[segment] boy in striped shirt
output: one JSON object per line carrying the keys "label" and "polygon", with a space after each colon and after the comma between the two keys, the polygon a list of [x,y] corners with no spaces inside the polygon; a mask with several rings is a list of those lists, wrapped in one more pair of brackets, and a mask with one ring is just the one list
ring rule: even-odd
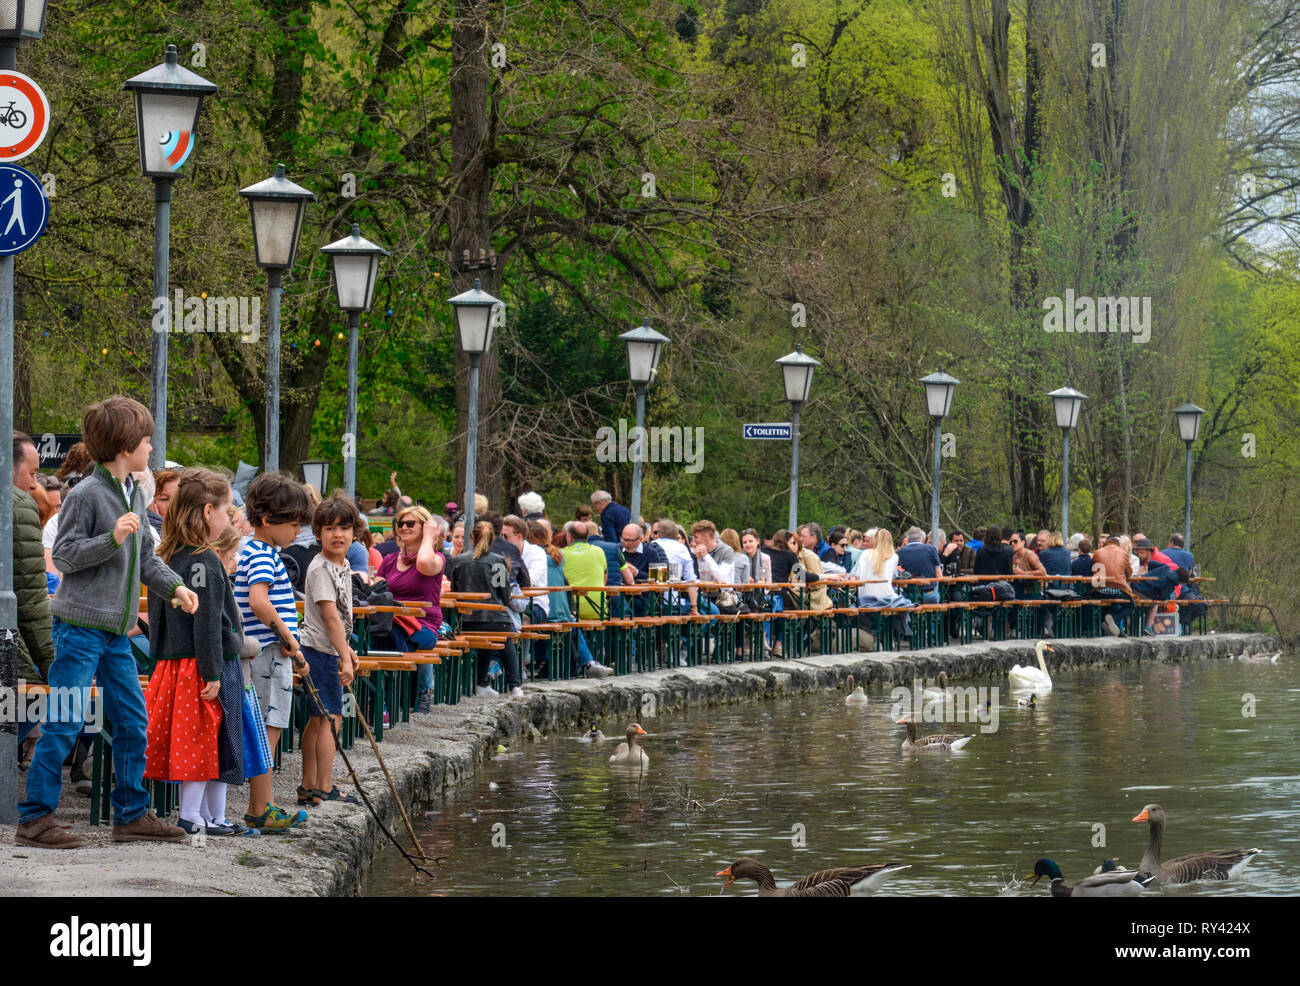
{"label": "boy in striped shirt", "polygon": [[[246,517],[255,529],[252,538],[240,552],[233,589],[243,618],[245,636],[258,640],[263,650],[251,663],[252,683],[266,723],[267,740],[271,755],[279,742],[282,730],[290,725],[293,667],[306,670],[297,639],[298,617],[293,588],[279,552],[293,542],[311,508],[304,488],[284,473],[260,474],[251,484],[245,499]],[[293,815],[272,803],[271,773],[250,779],[250,803],[244,822],[251,827],[281,832],[306,820],[306,813],[298,809]]]}

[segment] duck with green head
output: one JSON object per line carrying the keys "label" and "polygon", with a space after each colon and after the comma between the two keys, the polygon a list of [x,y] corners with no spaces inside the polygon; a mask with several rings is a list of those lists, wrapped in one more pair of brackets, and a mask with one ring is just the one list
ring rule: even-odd
{"label": "duck with green head", "polygon": [[1130,896],[1139,894],[1153,880],[1152,875],[1135,871],[1114,871],[1088,876],[1074,885],[1065,881],[1058,865],[1050,858],[1040,858],[1034,865],[1034,876],[1029,885],[1036,884],[1041,877],[1050,877],[1052,897],[1083,897]]}

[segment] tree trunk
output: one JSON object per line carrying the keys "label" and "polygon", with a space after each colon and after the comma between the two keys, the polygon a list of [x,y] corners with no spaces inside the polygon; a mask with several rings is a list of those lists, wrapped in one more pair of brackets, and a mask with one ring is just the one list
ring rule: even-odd
{"label": "tree trunk", "polygon": [[[490,6],[489,0],[456,0],[452,36],[451,112],[452,120],[452,187],[448,213],[453,295],[472,288],[477,277],[483,290],[499,297],[501,277],[493,254],[491,202],[492,180],[487,154],[491,137],[488,116],[489,67],[486,56],[486,16]],[[496,442],[496,414],[501,398],[498,357],[499,340],[482,355],[479,374],[477,489],[487,496],[491,509],[502,509],[502,453]],[[456,336],[457,493],[466,493],[466,447],[469,407],[469,359]]]}

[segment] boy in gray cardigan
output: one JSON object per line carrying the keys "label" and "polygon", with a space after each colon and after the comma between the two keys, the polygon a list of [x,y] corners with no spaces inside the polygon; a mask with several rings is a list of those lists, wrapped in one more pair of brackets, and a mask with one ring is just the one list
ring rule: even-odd
{"label": "boy in gray cardigan", "polygon": [[[114,812],[113,841],[188,841],[185,831],[157,820],[143,784],[147,718],[135,662],[126,634],[138,619],[140,582],[189,613],[197,611],[198,598],[154,553],[151,535],[141,530],[146,505],[129,473],[147,468],[154,423],[147,409],[128,397],[114,396],[91,406],[83,416],[84,443],[100,465],[69,493],[61,509],[59,529],[51,557],[63,577],[52,604],[55,659],[49,674],[50,695],[89,696],[92,681],[97,682],[108,717],[114,725],[113,762],[117,782],[111,797]],[[30,767],[14,844],[47,848],[78,848],[86,840],[67,831],[53,816],[61,793],[62,765],[82,729],[84,704],[65,700],[63,706],[74,714],[58,716],[53,701]]]}

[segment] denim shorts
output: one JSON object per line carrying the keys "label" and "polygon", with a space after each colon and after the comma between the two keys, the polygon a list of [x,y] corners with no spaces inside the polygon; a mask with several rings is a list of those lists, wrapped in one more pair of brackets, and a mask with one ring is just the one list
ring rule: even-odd
{"label": "denim shorts", "polygon": [[320,704],[314,702],[309,689],[307,693],[310,715],[315,716],[333,715],[342,716],[343,697],[338,668],[339,659],[337,655],[322,652],[303,645],[301,649],[304,657],[308,661],[311,681],[320,697]]}

